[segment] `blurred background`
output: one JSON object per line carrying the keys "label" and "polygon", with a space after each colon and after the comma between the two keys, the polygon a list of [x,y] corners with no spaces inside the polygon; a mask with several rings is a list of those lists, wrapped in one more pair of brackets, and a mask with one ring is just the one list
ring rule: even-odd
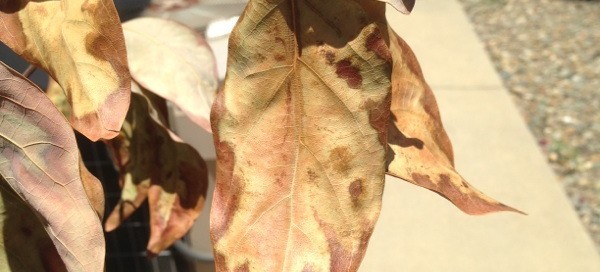
{"label": "blurred background", "polygon": [[[398,13],[388,13],[391,23],[415,50],[423,65],[424,71],[438,98],[445,122],[452,140],[457,140],[457,156],[465,158],[464,163],[458,162],[459,170],[464,169],[468,178],[478,181],[494,176],[499,180],[514,180],[504,185],[497,183],[481,186],[518,208],[530,213],[529,218],[510,217],[498,219],[492,215],[491,224],[499,225],[505,220],[518,223],[503,226],[509,233],[494,233],[506,241],[496,244],[501,246],[511,242],[522,247],[510,233],[534,233],[545,224],[556,224],[563,216],[554,206],[540,206],[540,218],[556,211],[561,214],[555,219],[538,219],[538,194],[532,198],[533,205],[527,199],[532,190],[544,190],[532,182],[529,188],[528,177],[523,169],[512,177],[510,171],[501,169],[524,155],[514,148],[507,150],[497,142],[508,141],[512,131],[505,131],[500,124],[497,131],[469,132],[468,136],[455,132],[474,125],[445,106],[446,100],[478,103],[477,99],[454,98],[458,94],[450,89],[486,89],[500,81],[499,91],[508,94],[521,119],[486,119],[482,122],[525,122],[534,140],[531,145],[541,152],[542,167],[526,158],[523,162],[531,164],[531,172],[543,171],[547,161],[557,179],[543,180],[563,189],[559,194],[539,193],[539,199],[550,202],[567,202],[565,214],[573,213],[584,228],[556,226],[552,236],[561,230],[583,233],[575,239],[593,241],[592,250],[577,243],[575,253],[569,255],[570,247],[549,250],[542,242],[530,248],[550,252],[549,256],[595,256],[596,261],[580,270],[573,264],[542,266],[543,261],[534,261],[529,265],[498,266],[487,271],[595,271],[600,249],[600,0],[448,0],[443,3],[431,0],[419,0],[410,16],[420,23],[408,26]],[[163,252],[156,260],[144,258],[148,234],[148,210],[142,208],[122,227],[107,235],[107,271],[213,271],[208,233],[209,196],[206,209],[192,232],[177,248]],[[176,20],[203,33],[216,54],[220,78],[224,79],[228,35],[245,5],[245,0],[114,0],[123,21],[140,16],[153,16]],[[118,200],[117,175],[102,143],[91,143],[78,135],[78,139],[86,165],[104,183],[107,199],[107,211],[111,211]],[[173,128],[182,138],[196,147],[213,168],[215,159],[211,136],[195,126],[173,107]],[[492,138],[483,147],[465,142],[466,149],[500,149],[501,165],[493,165],[501,170],[470,170],[468,166],[479,167],[461,147],[461,140],[475,138]],[[398,271],[380,261],[395,255],[391,251],[367,255],[363,271]],[[0,49],[0,59],[19,71],[24,71],[27,65],[2,45]],[[454,242],[422,230],[421,242],[433,240],[438,248],[456,250],[449,245]],[[452,212],[439,228],[453,229],[484,228],[488,225],[450,226],[444,224],[458,220],[469,221]],[[453,260],[467,264],[454,269],[448,263],[444,271],[478,271],[474,260]],[[408,271],[437,271],[424,261],[409,267]],[[500,118],[513,107],[493,104],[486,110],[499,112]],[[47,79],[39,69],[32,79],[44,89]],[[480,250],[482,263],[500,253],[490,252]],[[376,253],[380,245],[375,234],[369,249]],[[432,208],[431,212],[443,219],[447,210]],[[466,50],[463,57],[452,48],[453,42]],[[400,213],[408,219],[413,214],[398,207],[393,213]],[[477,81],[473,88],[466,83],[452,85],[450,78],[459,82]],[[466,59],[465,70],[453,61],[461,58]],[[394,227],[392,222],[380,222],[377,228]],[[473,154],[483,164],[496,162]],[[487,66],[491,67],[491,84],[486,79]],[[391,206],[384,203],[383,220]],[[529,221],[540,220],[539,226],[535,227]],[[390,242],[380,248],[399,246]],[[498,141],[485,134],[498,134]],[[483,54],[470,50],[471,44]],[[565,240],[558,240],[554,245],[560,245]],[[498,157],[492,150],[488,155]],[[435,251],[421,248],[430,254]],[[435,234],[441,229],[430,229]],[[410,241],[402,240],[408,247]],[[396,230],[400,236],[403,230]],[[531,232],[521,230],[531,228]]]}

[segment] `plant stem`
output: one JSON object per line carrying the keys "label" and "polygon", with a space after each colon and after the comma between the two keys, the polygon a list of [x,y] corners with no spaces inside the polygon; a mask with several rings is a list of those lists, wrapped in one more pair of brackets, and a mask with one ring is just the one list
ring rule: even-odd
{"label": "plant stem", "polygon": [[23,76],[27,78],[28,78],[34,73],[37,68],[37,67],[33,65],[29,65],[25,71],[23,72]]}

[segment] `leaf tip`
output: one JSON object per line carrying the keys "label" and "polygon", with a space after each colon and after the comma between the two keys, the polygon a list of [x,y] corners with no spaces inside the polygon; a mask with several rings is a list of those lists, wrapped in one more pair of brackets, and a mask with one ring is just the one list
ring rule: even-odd
{"label": "leaf tip", "polygon": [[398,11],[404,14],[410,14],[414,7],[416,1],[414,0],[378,0],[388,3]]}

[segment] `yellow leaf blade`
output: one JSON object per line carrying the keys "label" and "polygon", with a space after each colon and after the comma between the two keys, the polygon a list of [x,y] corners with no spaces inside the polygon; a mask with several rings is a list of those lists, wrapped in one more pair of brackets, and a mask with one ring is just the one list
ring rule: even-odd
{"label": "yellow leaf blade", "polygon": [[375,44],[385,43],[386,23],[373,20],[370,11],[383,13],[384,4],[368,0],[369,5],[352,1],[279,1],[251,0],[231,36],[228,71],[223,91],[218,94],[211,117],[217,151],[217,181],[211,214],[211,236],[213,240],[217,271],[352,271],[358,269],[380,209],[385,167],[386,127],[389,114],[390,66],[386,47],[376,48]]}
{"label": "yellow leaf blade", "polygon": [[19,7],[3,7],[0,11],[0,26],[4,27],[0,34],[0,40],[6,44],[13,50],[31,63],[47,71],[59,84],[66,93],[72,108],[71,122],[73,127],[92,140],[113,138],[117,135],[128,108],[130,92],[130,79],[126,59],[125,45],[119,20],[113,2],[108,0],[63,0],[59,1],[8,1],[15,3]]}

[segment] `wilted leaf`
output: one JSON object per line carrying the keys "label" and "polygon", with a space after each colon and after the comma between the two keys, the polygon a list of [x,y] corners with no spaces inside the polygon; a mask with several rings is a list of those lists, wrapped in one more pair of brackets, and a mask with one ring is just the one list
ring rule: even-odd
{"label": "wilted leaf", "polygon": [[397,10],[405,14],[409,14],[412,10],[415,4],[415,0],[376,0],[379,1],[388,3],[392,6]]}
{"label": "wilted leaf", "polygon": [[383,18],[384,4],[376,1],[283,1],[251,0],[230,38],[229,64],[224,89],[219,94],[213,108],[212,122],[218,159],[217,180],[211,215],[211,232],[218,271],[355,271],[359,266],[380,210],[385,170],[385,156],[389,101],[391,64],[386,44],[387,28],[385,22],[375,22],[373,18]]}
{"label": "wilted leaf", "polygon": [[142,92],[133,92],[132,97],[132,105],[120,136],[109,142],[115,161],[120,173],[120,181],[123,188],[120,201],[107,220],[105,228],[109,231],[114,229],[129,216],[148,198],[150,207],[151,233],[148,248],[150,252],[156,254],[169,246],[176,240],[181,238],[190,228],[202,209],[208,184],[208,172],[204,161],[194,148],[184,143],[174,134],[162,125],[157,112]]}
{"label": "wilted leaf", "polygon": [[389,124],[388,140],[390,147],[388,158],[388,174],[393,175],[439,193],[465,212],[469,214],[480,214],[496,211],[517,211],[512,208],[498,202],[488,197],[467,183],[454,169],[453,154],[451,143],[443,127],[435,98],[431,90],[425,81],[417,60],[408,45],[390,29],[390,46],[394,63],[392,75],[392,103],[391,107],[392,117]]}
{"label": "wilted leaf", "polygon": [[112,0],[70,0],[48,1],[10,0],[0,3],[0,40],[31,63],[44,69],[60,84],[67,94],[68,100],[72,107],[71,123],[73,127],[92,140],[113,138],[117,135],[128,109],[130,92],[130,78],[127,66],[125,47],[120,23]]}
{"label": "wilted leaf", "polygon": [[51,271],[56,272],[63,271],[67,271],[58,253],[46,231],[33,210],[15,194],[6,181],[0,175],[0,271],[19,271],[38,272]]}
{"label": "wilted leaf", "polygon": [[193,30],[182,25],[168,20],[153,18],[140,18],[125,22],[123,26],[128,53],[128,58],[132,77],[146,89],[155,93],[171,101],[181,108],[191,120],[210,132],[209,116],[211,107],[218,85],[217,72],[214,57],[206,42]]}
{"label": "wilted leaf", "polygon": [[101,225],[96,214],[90,205],[80,177],[79,154],[73,132],[66,120],[45,95],[30,82],[11,69],[0,63],[0,143],[0,174],[17,194],[21,198],[33,208],[38,218],[43,224],[69,271],[102,271],[104,266],[105,245]]}
{"label": "wilted leaf", "polygon": [[100,220],[102,220],[104,215],[105,207],[105,201],[103,188],[101,182],[92,174],[88,170],[81,160],[80,161],[79,166],[82,183],[90,204],[96,212]]}

